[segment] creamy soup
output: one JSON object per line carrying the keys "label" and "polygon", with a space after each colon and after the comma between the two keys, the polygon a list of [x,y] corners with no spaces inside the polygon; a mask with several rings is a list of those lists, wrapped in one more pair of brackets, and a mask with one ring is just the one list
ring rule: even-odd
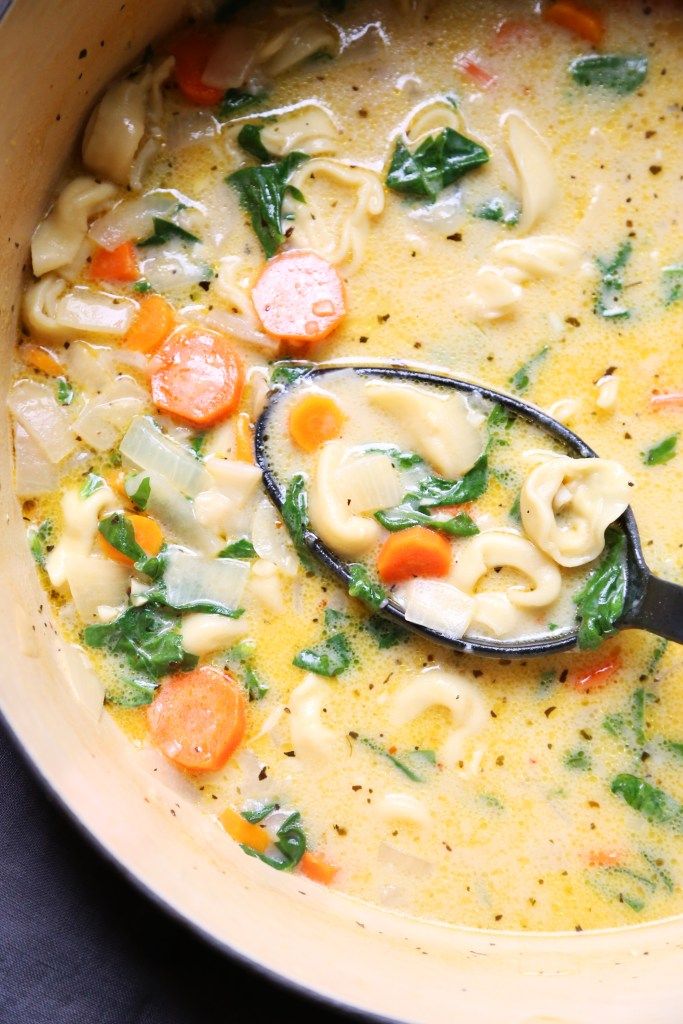
{"label": "creamy soup", "polygon": [[[552,930],[632,925],[683,909],[683,712],[680,651],[643,633],[614,631],[623,598],[623,534],[611,524],[630,502],[653,570],[676,581],[681,574],[678,437],[683,406],[683,248],[679,236],[683,110],[678,85],[683,16],[674,3],[379,3],[253,4],[210,12],[154,46],[99,99],[32,239],[11,395],[17,496],[23,507],[29,544],[64,639],[98,676],[107,708],[150,764],[193,784],[212,822],[270,869],[296,873],[401,912],[474,927]],[[509,423],[484,404],[453,401],[443,422],[417,407],[430,389],[369,401],[366,386],[346,370],[325,384],[295,381],[299,361],[387,362],[398,358],[523,397],[570,426],[600,455],[598,476],[519,420]],[[551,659],[487,660],[457,653],[403,629],[376,609],[380,582],[412,617],[461,635],[511,638],[578,629],[581,649]],[[282,518],[266,495],[252,433],[271,391],[284,385],[267,448],[290,490]],[[378,574],[380,547],[406,531],[387,528],[417,510],[422,547],[400,580]],[[351,595],[313,561],[302,540],[307,522],[357,571]],[[520,607],[514,598],[539,590],[529,558],[561,587],[543,606]],[[452,505],[404,504],[429,476]],[[478,550],[487,572],[461,574],[464,551]],[[352,472],[347,511],[325,504]],[[485,453],[487,478],[466,494]],[[450,586],[448,608],[433,586]]]}

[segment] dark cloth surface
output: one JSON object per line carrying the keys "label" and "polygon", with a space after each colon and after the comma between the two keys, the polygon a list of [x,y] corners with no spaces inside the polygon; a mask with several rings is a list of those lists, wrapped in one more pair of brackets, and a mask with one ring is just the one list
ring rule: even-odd
{"label": "dark cloth surface", "polygon": [[93,848],[35,780],[0,721],[0,1024],[228,1024],[296,1020],[298,1024],[336,1024],[351,1019],[276,985],[245,966],[230,960],[197,938],[140,894]]}

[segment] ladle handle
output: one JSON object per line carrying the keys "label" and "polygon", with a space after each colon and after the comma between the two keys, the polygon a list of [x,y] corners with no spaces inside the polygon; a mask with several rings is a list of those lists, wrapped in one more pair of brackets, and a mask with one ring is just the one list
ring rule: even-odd
{"label": "ladle handle", "polygon": [[625,617],[624,624],[635,628],[639,628],[673,641],[683,644],[683,586],[660,578],[650,573],[646,578],[639,599]]}

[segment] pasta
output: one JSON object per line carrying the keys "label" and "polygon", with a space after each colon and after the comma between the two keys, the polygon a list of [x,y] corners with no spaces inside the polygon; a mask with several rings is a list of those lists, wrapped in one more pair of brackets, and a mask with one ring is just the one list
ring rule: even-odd
{"label": "pasta", "polygon": [[298,756],[305,759],[316,760],[330,757],[333,749],[334,737],[330,730],[322,724],[321,718],[323,706],[328,698],[328,687],[313,674],[308,674],[291,694],[288,703],[290,712],[289,721],[292,744]]}
{"label": "pasta", "polygon": [[296,108],[284,114],[272,123],[265,123],[260,137],[268,152],[280,157],[294,151],[303,152],[310,156],[333,155],[338,148],[340,131],[330,111],[319,103],[309,103]]}
{"label": "pasta", "polygon": [[483,578],[490,570],[502,567],[510,567],[523,574],[529,582],[524,588],[514,584],[506,588],[506,596],[513,605],[521,608],[546,607],[559,597],[561,588],[561,577],[558,568],[528,540],[515,533],[491,530],[467,540],[459,554],[451,576],[456,587],[469,594],[473,593]]}
{"label": "pasta", "polygon": [[347,557],[355,557],[365,552],[377,542],[380,532],[378,524],[353,513],[349,508],[347,500],[337,487],[337,476],[347,454],[346,448],[342,442],[330,441],[321,448],[309,497],[309,509],[311,526],[315,532],[329,547]]}
{"label": "pasta", "polygon": [[99,182],[92,178],[78,177],[65,186],[47,217],[37,227],[31,240],[32,270],[37,277],[65,267],[75,260],[86,238],[89,222],[95,215],[108,209],[117,193],[116,187],[106,182]]}
{"label": "pasta", "polygon": [[22,311],[27,326],[39,339],[66,340],[85,335],[121,336],[126,333],[131,324],[136,308],[135,301],[103,292],[97,292],[85,286],[78,286],[69,290],[65,281],[54,274],[46,274],[40,280],[29,287],[25,293]]}
{"label": "pasta", "polygon": [[338,33],[330,23],[321,15],[311,14],[275,32],[263,45],[258,54],[257,60],[264,73],[272,77],[280,75],[306,60],[314,54],[324,53],[333,56],[339,51],[340,43]]}
{"label": "pasta", "polygon": [[508,147],[519,178],[522,202],[522,216],[519,227],[529,232],[551,210],[557,199],[557,186],[551,154],[545,141],[527,119],[517,111],[510,111],[504,115],[502,122],[506,135]]}

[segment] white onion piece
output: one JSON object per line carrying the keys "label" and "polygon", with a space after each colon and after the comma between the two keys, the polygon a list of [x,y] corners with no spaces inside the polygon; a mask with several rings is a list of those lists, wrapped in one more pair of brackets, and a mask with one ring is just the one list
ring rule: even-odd
{"label": "white onion piece", "polygon": [[281,519],[277,516],[271,502],[267,499],[263,499],[258,505],[252,521],[252,542],[259,557],[276,565],[285,575],[292,576],[296,575],[298,566],[298,560],[288,533]]}
{"label": "white onion piece", "polygon": [[93,719],[99,719],[103,707],[105,695],[105,689],[101,680],[84,651],[75,644],[65,644],[62,650],[63,657],[66,664],[66,677],[72,692],[77,701],[81,704]]}
{"label": "white onion piece", "polygon": [[239,340],[254,347],[268,359],[276,357],[280,350],[280,342],[254,327],[245,316],[231,313],[225,310],[215,309],[208,313],[195,315],[193,319],[216,329],[227,332]]}
{"label": "white onion piece", "polygon": [[127,241],[135,241],[143,239],[153,233],[153,217],[168,218],[177,208],[179,198],[171,191],[155,191],[136,199],[122,200],[110,211],[92,223],[89,230],[89,235],[97,244],[110,251]]}
{"label": "white onion piece", "polygon": [[11,389],[8,400],[8,406],[17,421],[36,443],[52,463],[57,464],[75,449],[75,440],[70,428],[67,414],[57,402],[52,389],[44,384],[28,380],[20,380]]}
{"label": "white onion piece", "polygon": [[220,132],[220,124],[214,116],[205,110],[194,110],[181,113],[171,121],[167,134],[166,140],[167,150],[174,152],[179,151],[218,136]]}
{"label": "white onion piece", "polygon": [[99,621],[98,608],[103,605],[118,607],[126,603],[130,574],[126,567],[112,560],[89,555],[73,554],[67,561],[66,570],[67,582],[78,614],[83,621],[88,622]]}
{"label": "white onion piece", "polygon": [[166,478],[174,488],[191,497],[211,487],[212,479],[200,461],[179,444],[164,435],[148,417],[138,417],[133,420],[120,445],[121,454],[131,463],[142,470],[152,471]]}
{"label": "white onion piece", "polygon": [[174,607],[186,606],[202,602],[212,602],[223,605],[232,610],[239,608],[250,570],[249,562],[227,558],[205,558],[176,549],[170,549],[167,556],[164,578],[165,591],[169,602]]}
{"label": "white onion piece", "polygon": [[336,490],[354,514],[362,514],[388,508],[397,504],[402,500],[405,490],[400,474],[393,465],[389,456],[382,454],[368,454],[348,462],[340,468],[335,484]]}
{"label": "white onion piece", "polygon": [[73,425],[73,429],[80,438],[97,451],[104,451],[114,446],[121,434],[135,417],[139,417],[147,403],[147,395],[131,377],[121,376],[110,383],[97,395],[88,402]]}
{"label": "white onion piece", "polygon": [[88,334],[121,335],[126,333],[138,308],[136,302],[122,296],[94,290],[84,286],[77,286],[57,300],[56,309],[56,318],[62,327]]}
{"label": "white onion piece", "polygon": [[405,617],[407,621],[432,628],[455,640],[462,637],[470,624],[474,607],[474,599],[449,583],[431,579],[413,579],[395,592],[394,597],[404,608]]}
{"label": "white onion piece", "polygon": [[129,494],[134,494],[144,479],[149,477],[150,485],[150,494],[145,510],[159,522],[167,539],[200,551],[206,554],[215,554],[224,545],[214,534],[206,530],[196,518],[193,502],[187,500],[165,477],[153,472],[145,471],[130,478],[126,485]]}
{"label": "white onion piece", "polygon": [[149,249],[150,255],[140,260],[139,264],[141,273],[149,282],[153,289],[161,293],[166,293],[186,288],[201,281],[209,279],[211,275],[211,269],[206,261],[201,259],[187,251],[181,240],[167,244],[162,248],[154,247],[154,251]]}
{"label": "white onion piece", "polygon": [[452,232],[458,228],[463,222],[465,215],[463,208],[462,191],[459,185],[453,185],[443,190],[439,197],[434,203],[427,205],[421,205],[409,210],[408,216],[422,225]]}
{"label": "white onion piece", "polygon": [[246,82],[255,59],[256,51],[263,41],[263,33],[244,25],[233,24],[224,29],[213,48],[201,78],[202,84],[219,89],[238,88]]}
{"label": "white onion piece", "polygon": [[54,491],[58,484],[58,473],[53,464],[47,459],[38,445],[19,423],[15,423],[14,428],[15,476],[15,489],[19,498],[30,498],[40,496]]}
{"label": "white onion piece", "polygon": [[111,348],[91,345],[82,341],[77,341],[72,343],[68,349],[64,350],[63,357],[67,368],[69,379],[82,389],[96,391],[102,389],[111,381],[112,373],[112,358],[113,352]]}
{"label": "white onion piece", "polygon": [[404,852],[386,843],[382,843],[379,848],[378,863],[392,867],[405,874],[417,878],[423,878],[428,877],[433,873],[434,865],[425,859]]}

